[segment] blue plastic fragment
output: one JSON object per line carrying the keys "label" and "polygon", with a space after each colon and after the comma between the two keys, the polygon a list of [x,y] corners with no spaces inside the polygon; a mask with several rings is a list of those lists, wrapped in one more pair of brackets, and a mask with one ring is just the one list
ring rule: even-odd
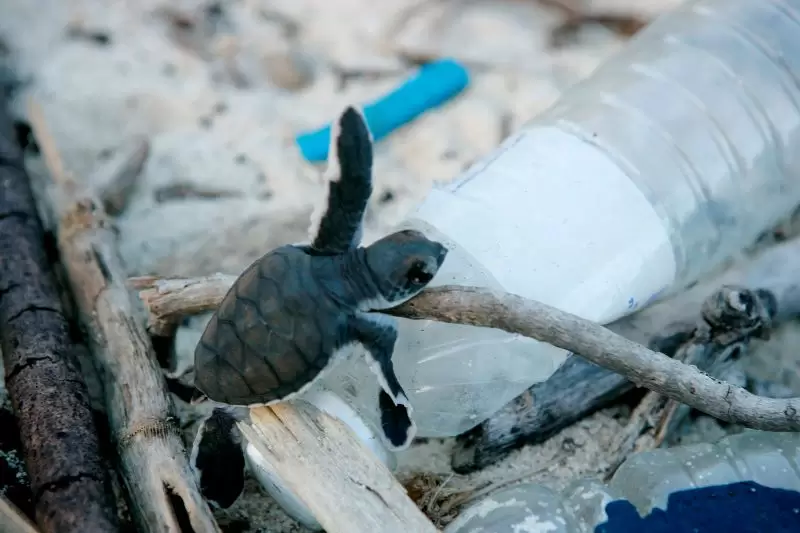
{"label": "blue plastic fragment", "polygon": [[752,481],[746,481],[723,485],[688,489],[675,492],[669,495],[666,510],[654,508],[648,516],[641,517],[634,506],[626,500],[612,501],[606,507],[608,521],[595,527],[594,533],[800,533],[800,494],[796,491],[766,487]]}
{"label": "blue plastic fragment", "polygon": [[[401,126],[409,122],[424,112],[441,104],[452,98],[464,89],[469,84],[469,75],[466,68],[452,59],[441,59],[422,66],[414,76],[389,93],[367,105],[363,109],[366,120],[375,142],[379,140]],[[311,162],[323,161],[327,159],[330,139],[330,124],[317,130],[297,135],[296,141],[304,158]]]}

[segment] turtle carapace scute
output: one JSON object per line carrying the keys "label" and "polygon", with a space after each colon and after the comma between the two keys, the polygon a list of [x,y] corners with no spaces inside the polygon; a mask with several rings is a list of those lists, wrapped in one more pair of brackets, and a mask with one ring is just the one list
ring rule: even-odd
{"label": "turtle carapace scute", "polygon": [[[372,191],[372,140],[364,115],[354,107],[347,107],[333,124],[327,172],[327,199],[321,210],[313,216],[309,245],[284,245],[261,256],[239,276],[210,319],[195,350],[195,389],[214,403],[242,406],[266,405],[288,400],[304,392],[355,347],[362,348],[381,388],[376,404],[381,415],[381,432],[391,449],[407,448],[416,433],[409,400],[394,371],[392,356],[397,336],[396,319],[374,311],[395,307],[420,293],[436,275],[448,252],[446,247],[415,230],[401,230],[388,235],[367,246],[360,246],[364,214]],[[216,417],[226,416],[223,409]]]}

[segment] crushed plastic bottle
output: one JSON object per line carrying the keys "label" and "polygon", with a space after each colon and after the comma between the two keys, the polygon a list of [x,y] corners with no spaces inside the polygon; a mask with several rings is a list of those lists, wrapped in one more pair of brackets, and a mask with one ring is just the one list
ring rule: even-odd
{"label": "crushed plastic bottle", "polygon": [[[675,495],[689,489],[734,485],[737,489],[758,490],[755,486],[796,491],[797,509],[789,509],[788,517],[782,517],[795,525],[795,529],[774,529],[774,531],[800,531],[800,434],[747,431],[741,434],[725,437],[715,444],[705,443],[642,452],[633,455],[623,463],[608,484],[592,479],[577,480],[560,493],[538,484],[523,484],[501,490],[470,506],[445,528],[444,533],[519,533],[525,531],[547,531],[551,533],[583,533],[613,529],[594,529],[604,524],[614,524],[609,518],[608,505],[629,502],[641,516],[652,515],[654,510],[668,510]],[[655,531],[651,528],[634,531]],[[724,496],[718,496],[717,505]]]}
{"label": "crushed plastic bottle", "polygon": [[[434,189],[400,227],[413,227],[447,244],[452,250],[432,285],[453,284],[484,286],[531,298],[605,325],[643,307],[694,280],[746,246],[800,203],[800,24],[800,0],[694,0],[655,20],[587,79],[566,91],[560,100],[449,185]],[[569,355],[559,348],[494,329],[401,319],[394,361],[399,379],[408,393],[420,437],[455,436],[479,424],[527,388],[550,377]],[[377,383],[365,363],[338,367],[325,378],[324,386],[347,401],[372,425],[378,424]]]}

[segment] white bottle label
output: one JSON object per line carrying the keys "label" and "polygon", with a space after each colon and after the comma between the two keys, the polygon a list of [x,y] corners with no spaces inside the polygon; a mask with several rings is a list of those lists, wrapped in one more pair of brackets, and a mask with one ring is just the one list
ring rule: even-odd
{"label": "white bottle label", "polygon": [[598,147],[554,127],[533,127],[510,137],[492,155],[477,163],[461,178],[439,189],[434,189],[412,216],[429,223],[463,247],[507,291],[545,303],[600,323],[608,323],[647,304],[675,280],[676,263],[666,226],[635,183]]}

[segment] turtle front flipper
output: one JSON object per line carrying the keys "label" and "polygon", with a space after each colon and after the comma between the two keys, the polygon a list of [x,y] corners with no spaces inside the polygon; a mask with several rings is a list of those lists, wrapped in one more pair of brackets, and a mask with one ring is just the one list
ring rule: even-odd
{"label": "turtle front flipper", "polygon": [[328,168],[325,175],[328,186],[328,196],[325,204],[317,208],[312,216],[312,224],[310,229],[311,247],[319,254],[340,254],[358,246],[361,240],[363,219],[367,204],[372,192],[372,176],[373,154],[372,138],[366,121],[361,111],[352,106],[348,106],[333,124],[330,133],[331,141],[328,160]]}
{"label": "turtle front flipper", "polygon": [[379,394],[378,403],[381,416],[381,424],[384,435],[392,448],[399,450],[408,448],[416,433],[416,426],[411,418],[412,409],[408,398],[395,373],[392,361],[392,356],[397,336],[397,330],[394,320],[384,315],[368,313],[359,313],[351,323],[357,341],[361,343],[367,353],[367,357],[370,367],[377,377],[382,390]]}
{"label": "turtle front flipper", "polygon": [[235,502],[243,491],[245,478],[245,459],[241,435],[236,425],[236,417],[224,408],[213,408],[211,415],[202,421],[193,443],[191,455],[191,464],[199,483],[201,494],[210,502],[219,508],[228,508]]}

